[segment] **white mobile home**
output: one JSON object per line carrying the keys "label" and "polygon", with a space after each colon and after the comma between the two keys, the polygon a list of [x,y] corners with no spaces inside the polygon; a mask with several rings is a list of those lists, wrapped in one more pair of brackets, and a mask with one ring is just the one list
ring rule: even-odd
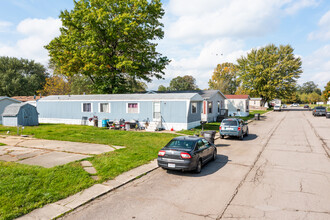
{"label": "white mobile home", "polygon": [[122,119],[126,121],[137,120],[143,123],[147,121],[151,124],[156,124],[164,129],[169,130],[173,128],[175,130],[189,129],[200,125],[203,99],[198,93],[163,93],[161,94],[121,94],[99,95],[70,95],[50,96],[43,98],[37,101],[37,109],[39,113],[39,123],[46,123],[85,124],[93,125],[87,119],[97,116],[100,126],[102,119],[107,119],[115,121]]}
{"label": "white mobile home", "polygon": [[250,98],[249,95],[225,95],[227,99],[226,98],[225,105],[227,110],[228,108],[228,115],[231,116],[248,116],[249,114],[249,102]]}

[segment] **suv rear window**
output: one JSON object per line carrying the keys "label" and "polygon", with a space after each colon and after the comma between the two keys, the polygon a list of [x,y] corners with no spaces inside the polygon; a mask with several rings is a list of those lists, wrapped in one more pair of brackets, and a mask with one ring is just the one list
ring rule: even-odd
{"label": "suv rear window", "polygon": [[222,121],[221,125],[232,126],[237,126],[237,121],[232,120],[228,121],[230,120],[224,120],[226,121]]}

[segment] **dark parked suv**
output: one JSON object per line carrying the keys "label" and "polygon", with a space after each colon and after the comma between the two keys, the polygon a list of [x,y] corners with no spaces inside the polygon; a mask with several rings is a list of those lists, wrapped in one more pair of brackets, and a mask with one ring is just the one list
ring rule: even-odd
{"label": "dark parked suv", "polygon": [[318,106],[314,108],[313,111],[313,116],[326,116],[326,107],[320,106]]}
{"label": "dark parked suv", "polygon": [[226,136],[232,136],[239,137],[240,140],[243,140],[243,137],[248,135],[248,127],[246,123],[241,119],[235,118],[229,118],[222,120],[222,121],[219,128],[220,138],[223,139],[225,135]]}

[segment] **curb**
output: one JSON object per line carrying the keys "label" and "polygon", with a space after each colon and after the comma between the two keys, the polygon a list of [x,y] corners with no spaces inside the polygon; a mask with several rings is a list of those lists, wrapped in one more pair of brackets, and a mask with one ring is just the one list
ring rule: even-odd
{"label": "curb", "polygon": [[157,158],[149,163],[135,168],[120,175],[113,179],[100,184],[96,184],[84,190],[66,198],[50,204],[48,204],[41,208],[33,210],[33,211],[16,219],[23,220],[43,220],[56,219],[102,196],[133,181],[157,169],[158,167],[157,162]]}

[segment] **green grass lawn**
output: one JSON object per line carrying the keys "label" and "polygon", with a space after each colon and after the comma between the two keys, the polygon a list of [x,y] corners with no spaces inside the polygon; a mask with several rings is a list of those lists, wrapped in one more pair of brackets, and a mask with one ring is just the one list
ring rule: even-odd
{"label": "green grass lawn", "polygon": [[[34,166],[17,164],[13,162],[0,162],[0,219],[12,219],[29,212],[48,203],[54,202],[89,187],[98,182],[91,179],[89,174],[83,170],[78,161],[69,164],[52,168],[45,168]],[[101,178],[100,182],[113,178],[120,174],[133,168],[144,164],[156,158],[158,150],[161,148],[176,135],[172,134],[110,130],[88,126],[70,125],[55,125],[45,124],[34,127],[25,127],[23,134],[30,135],[34,135],[35,138],[93,143],[125,146],[126,148],[88,158],[97,170],[97,175]],[[0,126],[0,134],[3,135],[9,131],[14,135],[17,131],[15,127],[8,127]]]}
{"label": "green grass lawn", "polygon": [[0,143],[0,146],[5,146],[7,144]]}
{"label": "green grass lawn", "polygon": [[[188,135],[193,135],[197,134],[199,135],[202,130],[202,126],[198,126],[194,128],[189,130],[178,131],[177,133]],[[254,114],[260,113],[258,114],[263,114],[272,110],[251,110],[249,114],[249,116],[245,117],[237,117],[242,119],[245,121],[249,120],[250,119],[254,118]],[[214,130],[218,131],[220,124],[220,122],[212,122],[204,125],[204,130]]]}

